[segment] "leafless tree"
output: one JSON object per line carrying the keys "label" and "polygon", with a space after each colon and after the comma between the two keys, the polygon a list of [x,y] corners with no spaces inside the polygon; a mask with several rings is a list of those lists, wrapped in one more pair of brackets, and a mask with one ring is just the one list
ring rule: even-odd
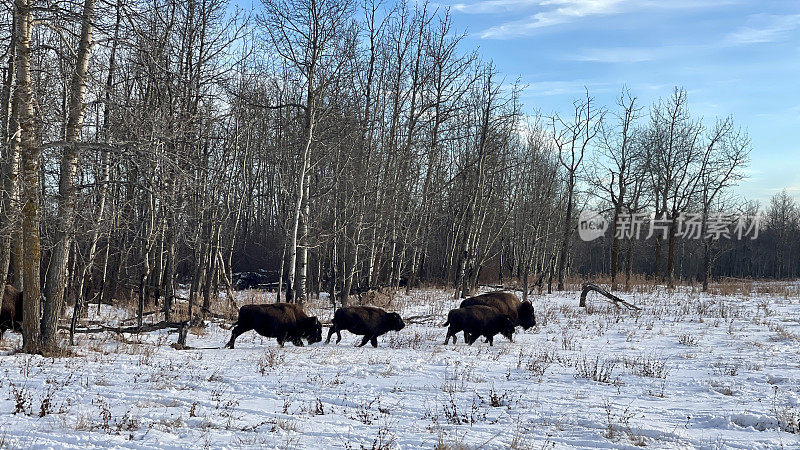
{"label": "leafless tree", "polygon": [[601,129],[601,125],[604,114],[604,110],[595,106],[587,88],[585,98],[574,101],[574,114],[572,120],[566,121],[556,114],[551,118],[551,122],[555,145],[557,149],[559,162],[565,170],[566,184],[565,190],[566,206],[563,218],[562,237],[557,269],[558,289],[563,291],[566,263],[571,245],[574,201],[578,173],[589,145]]}

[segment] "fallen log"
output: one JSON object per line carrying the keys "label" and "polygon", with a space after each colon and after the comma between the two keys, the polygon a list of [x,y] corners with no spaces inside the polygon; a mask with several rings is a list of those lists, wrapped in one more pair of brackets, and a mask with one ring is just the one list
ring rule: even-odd
{"label": "fallen log", "polygon": [[[134,334],[145,333],[165,329],[175,329],[179,330],[186,325],[189,321],[179,322],[169,322],[164,321],[152,324],[144,324],[140,327],[135,325],[124,327],[116,327],[101,325],[96,328],[76,328],[73,332],[80,334],[87,334],[107,332],[113,332],[119,334],[127,333],[130,334]],[[69,330],[69,326],[60,326],[59,329],[65,330]]]}
{"label": "fallen log", "polygon": [[641,308],[626,301],[610,293],[603,288],[592,283],[585,283],[581,293],[579,307],[586,307],[586,299],[588,292],[593,291],[597,292],[606,297],[609,301],[617,306],[622,305],[631,310],[641,310]]}

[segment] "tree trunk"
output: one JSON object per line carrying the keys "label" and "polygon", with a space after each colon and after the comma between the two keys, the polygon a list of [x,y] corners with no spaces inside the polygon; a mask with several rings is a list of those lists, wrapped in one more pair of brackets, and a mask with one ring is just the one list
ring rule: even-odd
{"label": "tree trunk", "polygon": [[567,205],[563,223],[563,232],[560,253],[558,260],[557,275],[557,288],[560,292],[564,290],[564,274],[566,262],[570,245],[570,239],[572,234],[571,223],[571,219],[573,206],[574,174],[569,174],[570,179],[568,184]]}
{"label": "tree trunk", "polygon": [[289,252],[289,258],[287,268],[287,282],[286,301],[290,303],[295,302],[297,285],[295,278],[297,262],[298,240],[298,235],[300,232],[300,226],[301,216],[306,189],[306,175],[309,165],[310,150],[313,134],[313,129],[308,125],[306,133],[306,138],[305,147],[303,151],[301,169],[298,175],[296,198],[293,212],[292,227],[289,236],[288,248]]}
{"label": "tree trunk", "polygon": [[676,237],[675,235],[677,223],[677,214],[673,214],[673,218],[670,222],[669,229],[667,263],[664,275],[667,283],[667,286],[671,288],[674,287],[674,276],[675,254],[675,243]]}
{"label": "tree trunk", "polygon": [[349,297],[358,263],[358,250],[361,232],[363,217],[363,209],[356,223],[355,227],[353,244],[351,247],[352,249],[349,255],[347,263],[347,271],[345,275],[344,286],[341,293],[341,306],[347,306]]}
{"label": "tree trunk", "polygon": [[[11,137],[17,134],[17,112],[13,98],[12,91],[14,83],[15,45],[15,37],[13,32],[9,48],[8,68],[0,99],[0,127],[0,145],[4,146],[2,165],[0,169],[0,181],[2,188],[0,192],[0,199],[2,210],[0,214],[0,287],[5,286],[11,259],[11,252],[12,230],[18,229],[18,201],[16,197],[19,166],[19,155],[18,140]],[[15,29],[16,17],[14,17],[12,29]]]}
{"label": "tree trunk", "polygon": [[45,299],[41,330],[41,344],[44,349],[51,350],[56,348],[57,324],[64,297],[65,275],[75,213],[75,195],[73,182],[77,169],[79,153],[76,145],[83,123],[85,90],[90,50],[91,52],[95,0],[84,0],[80,40],[75,69],[70,83],[69,112],[65,136],[66,145],[63,149],[60,170],[58,210],[55,243],[49,266],[45,288]]}
{"label": "tree trunk", "polygon": [[285,265],[286,249],[287,247],[284,241],[283,248],[280,263],[278,287],[276,302],[281,302],[281,298],[283,287],[284,271]]}
{"label": "tree trunk", "polygon": [[702,283],[702,291],[706,292],[708,288],[709,279],[711,275],[711,243],[706,236],[707,228],[707,224],[708,208],[704,207],[704,211],[703,211],[701,227],[703,251]]}
{"label": "tree trunk", "polygon": [[619,197],[616,199],[614,211],[614,216],[612,224],[612,241],[611,264],[611,290],[613,291],[617,289],[617,279],[619,260],[619,249],[621,237],[617,239],[616,232],[616,225],[619,221],[625,189],[624,185],[620,181],[620,186]]}
{"label": "tree trunk", "polygon": [[523,273],[523,297],[522,301],[524,302],[527,301],[528,297],[528,281],[529,273],[528,275],[529,270],[526,268]]}
{"label": "tree trunk", "polygon": [[169,227],[166,231],[167,235],[167,251],[166,272],[162,280],[164,287],[164,294],[165,298],[163,306],[163,310],[165,317],[165,321],[171,321],[172,308],[175,297],[175,283],[174,285],[176,265],[175,263],[176,255],[176,233],[173,227]]}
{"label": "tree trunk", "polygon": [[299,228],[300,242],[299,249],[299,253],[296,282],[294,288],[294,293],[293,302],[298,303],[302,303],[306,300],[308,264],[308,234],[310,215],[310,207],[309,190],[310,179],[307,178],[305,184],[305,191],[303,195],[303,211],[300,220]]}
{"label": "tree trunk", "polygon": [[653,275],[654,281],[658,280],[661,275],[661,265],[662,245],[662,241],[661,234],[660,232],[654,236],[655,238],[653,257]]}
{"label": "tree trunk", "polygon": [[207,276],[205,281],[203,303],[202,317],[205,318],[211,310],[211,293],[212,283],[217,270],[217,260],[214,256],[217,252],[219,245],[219,238],[221,231],[218,227],[212,234],[214,237],[213,242],[210,246],[209,254],[207,262]]}
{"label": "tree trunk", "polygon": [[16,74],[17,81],[14,96],[17,104],[22,173],[21,186],[22,220],[22,256],[24,285],[23,316],[23,352],[34,353],[39,352],[40,323],[40,304],[41,292],[40,279],[41,247],[39,231],[40,217],[39,205],[40,185],[40,166],[41,151],[36,144],[35,129],[36,125],[33,113],[32,87],[30,73],[30,46],[32,19],[31,0],[15,0],[16,12]]}
{"label": "tree trunk", "polygon": [[625,290],[630,292],[630,284],[632,269],[632,261],[633,247],[634,239],[630,238],[628,242],[626,253],[625,274]]}

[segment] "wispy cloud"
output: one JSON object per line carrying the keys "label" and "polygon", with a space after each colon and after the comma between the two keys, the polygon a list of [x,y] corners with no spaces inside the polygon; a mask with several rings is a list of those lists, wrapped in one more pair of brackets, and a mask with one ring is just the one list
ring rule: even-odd
{"label": "wispy cloud", "polygon": [[588,62],[619,63],[637,63],[657,60],[663,58],[664,49],[653,47],[612,47],[608,48],[590,48],[577,53],[572,53],[564,57],[569,60]]}
{"label": "wispy cloud", "polygon": [[725,42],[734,45],[754,44],[775,42],[789,39],[794,31],[800,26],[800,14],[796,15],[760,15],[750,16],[748,25],[726,36]]}
{"label": "wispy cloud", "polygon": [[712,43],[641,47],[608,47],[586,48],[561,56],[566,60],[587,62],[610,63],[635,63],[657,61],[673,58],[684,57],[688,54],[696,55],[728,48],[733,48],[748,45],[770,43],[792,39],[795,31],[800,30],[800,15],[773,15],[769,16],[759,15],[750,18],[749,22],[753,24],[723,36]]}
{"label": "wispy cloud", "polygon": [[[536,30],[567,23],[586,16],[617,14],[623,12],[628,1],[624,0],[547,0],[535,2],[538,6],[546,8],[555,7],[538,12],[524,19],[505,23],[488,29],[481,33],[481,37],[500,39],[524,36]],[[482,2],[475,4],[482,8],[490,7],[489,3],[496,0],[489,0],[489,2]]]}
{"label": "wispy cloud", "polygon": [[488,14],[523,13],[532,10],[537,11],[524,18],[507,22],[487,29],[480,33],[481,37],[489,39],[507,39],[529,35],[541,30],[559,25],[571,23],[587,17],[613,15],[645,10],[655,10],[659,11],[702,8],[712,6],[718,7],[725,4],[737,3],[741,0],[674,0],[670,1],[656,0],[484,0],[471,3],[457,3],[452,6],[455,11],[467,14]]}
{"label": "wispy cloud", "polygon": [[468,14],[496,14],[505,13],[523,10],[540,5],[543,2],[540,0],[485,0],[472,3],[457,3],[452,5],[452,9],[457,12]]}
{"label": "wispy cloud", "polygon": [[710,51],[719,48],[719,45],[697,44],[685,45],[644,46],[634,47],[608,47],[586,48],[562,55],[563,59],[573,61],[607,63],[617,64],[622,63],[636,63],[658,61],[673,58],[682,58],[689,54],[697,54]]}
{"label": "wispy cloud", "polygon": [[574,95],[584,93],[587,87],[591,93],[608,92],[618,89],[618,86],[614,83],[585,79],[576,79],[578,80],[560,81],[536,81],[529,84],[524,91],[523,96],[529,98],[548,96],[567,95]]}

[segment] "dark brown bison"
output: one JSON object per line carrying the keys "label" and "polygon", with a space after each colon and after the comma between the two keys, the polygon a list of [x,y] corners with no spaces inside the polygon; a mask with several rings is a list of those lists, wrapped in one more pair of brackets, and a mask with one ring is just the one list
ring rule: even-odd
{"label": "dark brown bison", "polygon": [[233,349],[236,338],[247,331],[254,330],[259,334],[265,337],[275,337],[281,347],[287,340],[297,346],[303,346],[302,339],[306,339],[309,344],[322,341],[322,329],[320,321],[315,317],[310,317],[297,305],[286,303],[246,305],[239,308],[238,319],[233,329],[231,338],[226,347]]}
{"label": "dark brown bison", "polygon": [[528,301],[522,302],[512,293],[508,292],[496,291],[468,298],[461,302],[460,307],[464,307],[478,305],[483,305],[492,307],[496,309],[500,312],[509,315],[517,326],[519,325],[526,329],[536,325],[534,310],[532,304]]}
{"label": "dark brown bison", "polygon": [[398,331],[404,328],[405,325],[400,315],[396,313],[388,313],[382,309],[376,307],[362,306],[340,307],[335,313],[332,321],[332,325],[327,335],[326,344],[330,342],[333,332],[337,334],[337,345],[341,340],[341,330],[346,330],[354,334],[364,336],[358,347],[364,346],[369,341],[373,347],[377,347],[377,337],[382,335],[390,331]]}
{"label": "dark brown bison", "polygon": [[501,313],[497,309],[483,305],[475,305],[451,310],[448,315],[448,320],[442,326],[449,326],[445,342],[446,346],[452,336],[455,345],[457,339],[456,334],[462,330],[465,335],[465,340],[467,344],[472,345],[479,336],[484,335],[490,346],[493,345],[493,337],[499,333],[512,341],[515,324],[513,320],[508,314]]}
{"label": "dark brown bison", "polygon": [[17,330],[21,330],[23,307],[23,294],[12,285],[6,285],[3,293],[2,302],[0,305],[0,340],[2,340],[4,333],[7,329]]}

